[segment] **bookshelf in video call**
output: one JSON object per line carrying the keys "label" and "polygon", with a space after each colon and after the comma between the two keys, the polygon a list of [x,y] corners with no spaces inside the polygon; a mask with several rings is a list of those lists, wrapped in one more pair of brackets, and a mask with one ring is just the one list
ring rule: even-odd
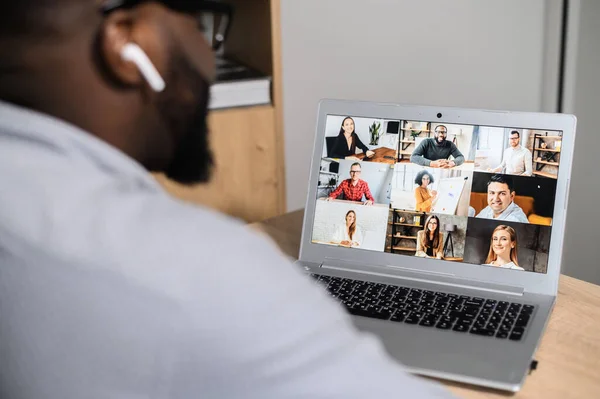
{"label": "bookshelf in video call", "polygon": [[225,55],[271,77],[271,104],[213,110],[209,117],[210,141],[215,157],[215,170],[210,184],[187,187],[176,183],[161,175],[154,176],[170,193],[181,199],[213,208],[249,222],[259,221],[285,212],[284,155],[283,135],[280,38],[280,0],[227,0],[235,9],[230,32],[225,45]]}

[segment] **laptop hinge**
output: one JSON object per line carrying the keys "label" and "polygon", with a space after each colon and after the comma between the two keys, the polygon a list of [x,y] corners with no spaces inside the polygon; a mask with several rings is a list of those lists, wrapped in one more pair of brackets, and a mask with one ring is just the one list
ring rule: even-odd
{"label": "laptop hinge", "polygon": [[383,266],[358,264],[353,262],[330,259],[326,259],[319,267],[326,269],[352,272],[364,275],[377,276],[400,280],[430,283],[443,286],[459,288],[464,288],[486,292],[491,292],[518,296],[522,296],[525,292],[524,286],[515,286],[459,277],[449,273],[444,273],[418,270],[404,267],[383,265]]}

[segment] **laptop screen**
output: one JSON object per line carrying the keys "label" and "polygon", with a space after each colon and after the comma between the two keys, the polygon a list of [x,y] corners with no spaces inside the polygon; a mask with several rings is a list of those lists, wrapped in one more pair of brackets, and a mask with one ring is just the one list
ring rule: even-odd
{"label": "laptop screen", "polygon": [[384,251],[401,256],[414,256],[529,272],[546,273],[563,132],[495,126],[461,125],[419,120],[391,120],[328,114],[319,175],[312,239],[312,243],[346,247],[350,250]]}

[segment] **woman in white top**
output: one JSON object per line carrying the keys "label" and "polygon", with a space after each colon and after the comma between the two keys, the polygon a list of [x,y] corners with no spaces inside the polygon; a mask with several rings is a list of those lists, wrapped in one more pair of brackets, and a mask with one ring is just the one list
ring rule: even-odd
{"label": "woman in white top", "polygon": [[356,223],[356,215],[355,211],[351,210],[346,213],[345,219],[345,223],[343,226],[339,226],[336,231],[332,242],[343,246],[354,247],[359,247],[362,242],[362,236],[361,232]]}
{"label": "woman in white top", "polygon": [[504,225],[499,225],[494,229],[492,236],[489,250],[485,265],[495,266],[497,267],[518,270],[524,270],[522,267],[518,266],[517,253],[517,236],[515,231],[512,227]]}

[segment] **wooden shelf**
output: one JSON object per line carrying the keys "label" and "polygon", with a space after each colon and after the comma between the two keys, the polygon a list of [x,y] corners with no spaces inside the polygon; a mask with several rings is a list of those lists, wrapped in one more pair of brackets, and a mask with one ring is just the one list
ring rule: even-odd
{"label": "wooden shelf", "polygon": [[159,174],[154,174],[161,185],[172,195],[182,200],[207,206],[248,222],[259,221],[286,213],[285,164],[284,160],[282,88],[280,0],[229,0],[235,9],[230,31],[224,46],[224,55],[228,58],[239,61],[271,77],[272,104],[268,105],[215,110],[209,113],[210,139],[215,158],[214,176],[210,183],[191,186],[181,185]]}
{"label": "wooden shelf", "polygon": [[548,139],[562,139],[562,136],[550,136],[552,135],[547,136],[541,135],[536,136],[539,138]]}
{"label": "wooden shelf", "polygon": [[421,215],[425,213],[426,212],[419,212],[406,210],[394,209],[393,211],[396,213],[408,214],[417,215]]}
{"label": "wooden shelf", "polygon": [[549,149],[535,148],[533,149],[537,151],[550,152],[554,152],[559,153],[560,151],[561,150]]}
{"label": "wooden shelf", "polygon": [[405,247],[397,246],[391,247],[387,246],[386,249],[388,251],[391,249],[395,251],[403,251],[416,252],[416,248],[409,247]]}
{"label": "wooden shelf", "polygon": [[387,236],[401,239],[407,239],[416,240],[417,238],[417,236],[413,236],[397,235],[393,236],[392,234],[388,234]]}
{"label": "wooden shelf", "polygon": [[535,175],[550,178],[557,179],[557,175],[552,174],[544,172],[538,171],[533,171],[533,175]]}
{"label": "wooden shelf", "polygon": [[421,225],[414,224],[410,224],[395,222],[397,223],[388,222],[388,225],[398,225],[412,227],[424,227]]}
{"label": "wooden shelf", "polygon": [[557,162],[539,161],[534,160],[533,162],[547,165],[559,167],[559,163]]}

